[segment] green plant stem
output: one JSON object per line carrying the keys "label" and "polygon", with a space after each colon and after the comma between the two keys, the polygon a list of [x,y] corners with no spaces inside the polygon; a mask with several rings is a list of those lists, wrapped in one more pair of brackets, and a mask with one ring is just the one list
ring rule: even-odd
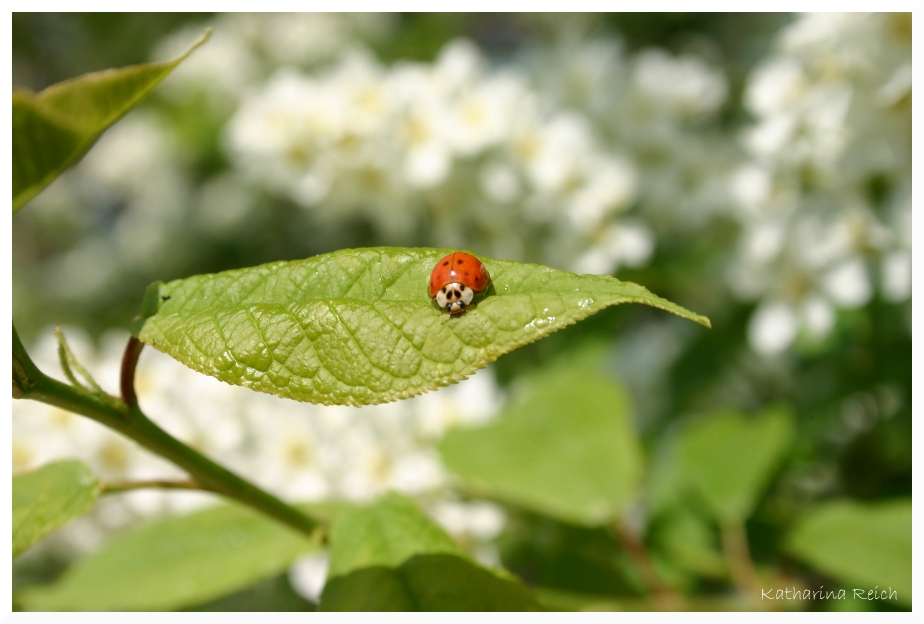
{"label": "green plant stem", "polygon": [[612,526],[613,532],[631,560],[636,571],[651,594],[658,608],[664,611],[677,611],[680,605],[680,598],[671,588],[664,584],[656,570],[645,546],[636,533],[621,519],[617,519]]}
{"label": "green plant stem", "polygon": [[178,489],[204,491],[209,491],[193,480],[158,480],[123,481],[113,481],[102,483],[101,490],[101,494],[115,494],[134,490],[147,488],[170,489]]}
{"label": "green plant stem", "polygon": [[[150,451],[170,461],[188,472],[200,489],[214,492],[252,507],[313,538],[320,523],[275,497],[215,463],[173,437],[148,418],[135,403],[131,407],[115,397],[107,401],[83,388],[65,384],[47,376],[37,368],[22,345],[14,326],[13,331],[13,397],[35,400],[85,416],[128,437]],[[141,348],[130,342],[129,349],[133,349],[135,360]]]}
{"label": "green plant stem", "polygon": [[761,583],[751,558],[745,529],[742,523],[735,522],[726,522],[721,525],[721,534],[723,550],[732,579],[740,593],[748,597],[750,601],[764,608],[763,601],[758,600],[761,590]]}

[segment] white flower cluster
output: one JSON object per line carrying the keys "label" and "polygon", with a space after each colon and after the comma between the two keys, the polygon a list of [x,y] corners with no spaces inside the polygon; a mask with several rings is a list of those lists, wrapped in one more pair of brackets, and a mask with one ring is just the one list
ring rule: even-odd
{"label": "white flower cluster", "polygon": [[750,159],[731,176],[731,187],[744,233],[728,273],[729,282],[738,297],[761,302],[750,324],[749,340],[756,351],[769,355],[786,350],[800,333],[822,339],[833,329],[837,309],[857,308],[871,301],[877,285],[884,299],[898,303],[910,297],[911,247],[911,59],[910,14],[849,14],[804,15],[781,33],[776,54],[755,69],[746,84],[745,103],[757,121],[742,135]]}
{"label": "white flower cluster", "polygon": [[576,271],[607,274],[622,265],[644,267],[653,253],[656,237],[684,236],[704,223],[710,215],[723,210],[727,202],[726,177],[738,157],[736,149],[714,126],[729,89],[723,71],[690,54],[673,56],[660,49],[647,49],[630,56],[616,38],[585,40],[580,30],[565,30],[554,46],[532,48],[523,59],[525,70],[543,95],[558,108],[575,111],[604,145],[616,147],[630,162],[636,174],[636,198],[638,214],[599,226],[589,240],[555,241],[559,244],[582,246]]}
{"label": "white flower cluster", "polygon": [[[473,43],[458,41],[447,45],[433,63],[400,63],[387,69],[366,52],[356,50],[342,56],[335,68],[313,75],[284,67],[261,89],[247,97],[228,127],[227,144],[234,162],[254,180],[310,209],[318,218],[342,224],[361,214],[386,241],[403,242],[423,223],[432,234],[433,244],[462,247],[474,241],[485,254],[558,261],[569,268],[576,263],[575,250],[586,250],[593,238],[605,238],[615,215],[629,208],[635,198],[636,170],[626,158],[598,143],[593,126],[580,113],[551,107],[516,68],[491,69]],[[534,241],[541,241],[537,252],[526,248]],[[604,270],[615,268],[615,258]]]}
{"label": "white flower cluster", "polygon": [[[287,196],[329,222],[342,224],[361,214],[386,241],[403,242],[423,224],[437,245],[465,247],[471,242],[487,255],[539,261],[582,272],[611,273],[623,265],[644,266],[654,252],[654,228],[672,220],[695,222],[718,205],[731,151],[702,136],[701,126],[713,119],[728,93],[725,76],[694,56],[674,57],[655,49],[628,58],[615,42],[565,39],[550,50],[535,47],[514,63],[491,68],[476,47],[465,40],[448,44],[433,63],[400,63],[386,69],[368,53],[357,49],[341,56],[335,67],[313,75],[285,67],[246,99],[229,125],[226,141],[233,160],[255,182]],[[647,218],[623,216],[637,202]]]}
{"label": "white flower cluster", "polygon": [[[319,406],[286,400],[228,385],[184,367],[162,353],[150,349],[142,353],[135,381],[140,404],[150,417],[173,436],[287,501],[342,500],[365,503],[391,490],[420,498],[453,535],[474,537],[473,549],[497,534],[503,526],[504,514],[492,504],[457,502],[447,488],[447,476],[434,446],[447,430],[458,425],[476,426],[493,418],[503,401],[489,368],[461,383],[405,401],[361,408]],[[103,481],[185,480],[185,473],[127,439],[86,418],[38,402],[24,400],[13,402],[13,473],[34,469],[55,460],[80,459]],[[147,488],[103,497],[91,513],[66,525],[47,547],[77,554],[94,549],[108,533],[138,519],[219,502],[216,496],[199,492]],[[78,360],[105,388],[117,382],[126,335],[113,333],[103,338],[98,352],[79,330],[69,329],[65,332]],[[59,369],[56,343],[49,329],[30,351],[39,368],[49,373]]]}
{"label": "white flower cluster", "polygon": [[163,86],[164,95],[181,103],[188,103],[197,96],[203,97],[215,112],[230,113],[253,84],[262,80],[270,68],[283,64],[299,67],[311,67],[328,61],[357,41],[375,41],[388,34],[394,25],[394,15],[385,13],[231,13],[219,15],[207,23],[183,28],[163,40],[153,51],[152,57],[160,60],[178,57],[209,26],[213,28],[209,41],[174,70]]}

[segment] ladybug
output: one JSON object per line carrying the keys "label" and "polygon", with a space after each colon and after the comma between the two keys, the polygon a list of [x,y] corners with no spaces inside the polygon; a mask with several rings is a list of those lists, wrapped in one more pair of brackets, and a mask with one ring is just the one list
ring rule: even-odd
{"label": "ladybug", "polygon": [[430,276],[428,292],[429,296],[434,299],[439,307],[446,310],[452,316],[461,315],[472,302],[475,294],[483,292],[489,287],[491,280],[489,273],[482,262],[472,255],[462,252],[453,252],[440,259]]}

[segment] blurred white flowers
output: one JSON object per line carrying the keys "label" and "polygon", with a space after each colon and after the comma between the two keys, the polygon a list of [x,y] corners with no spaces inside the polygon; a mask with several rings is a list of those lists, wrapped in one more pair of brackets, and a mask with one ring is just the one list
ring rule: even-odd
{"label": "blurred white flowers", "polygon": [[298,559],[289,571],[289,577],[290,583],[294,590],[305,598],[314,602],[318,602],[326,582],[329,565],[329,557],[323,553],[312,553]]}
{"label": "blurred white flowers", "polygon": [[[309,208],[320,219],[340,223],[360,214],[387,240],[403,242],[423,218],[437,233],[435,244],[464,246],[477,236],[481,249],[508,257],[525,246],[525,240],[535,227],[549,225],[564,232],[551,238],[538,258],[576,266],[575,249],[592,244],[615,214],[627,209],[635,198],[636,172],[629,160],[602,147],[584,116],[554,108],[516,67],[491,68],[473,43],[458,40],[447,45],[433,63],[399,63],[388,69],[359,48],[344,54],[331,69],[310,74],[284,67],[246,98],[228,126],[227,144],[233,160],[252,180]],[[605,273],[617,267],[619,255],[602,255]],[[571,256],[555,257],[555,249],[572,249]],[[571,245],[557,245],[560,237],[572,238]]]}
{"label": "blurred white flowers", "polygon": [[681,221],[697,221],[695,206],[717,204],[715,188],[728,168],[724,152],[696,135],[695,127],[712,119],[726,98],[727,86],[723,74],[694,56],[674,57],[655,49],[627,58],[617,44],[606,41],[577,42],[566,39],[550,51],[532,48],[514,62],[492,67],[473,43],[461,39],[446,45],[432,64],[403,62],[387,68],[360,47],[347,51],[328,69],[309,73],[287,66],[278,70],[263,87],[252,89],[227,127],[226,144],[232,160],[251,181],[310,209],[316,219],[342,225],[361,215],[386,242],[403,243],[424,223],[433,233],[433,244],[463,247],[475,244],[487,255],[538,261],[574,270],[610,273],[622,266],[644,266],[654,254],[655,236],[647,219],[621,219],[640,200],[643,211],[683,210]]}
{"label": "blurred white flowers", "polygon": [[220,15],[207,23],[185,27],[163,40],[152,53],[152,57],[159,59],[175,58],[201,35],[206,26],[214,28],[209,42],[178,67],[163,85],[163,92],[171,99],[188,104],[197,96],[203,97],[212,110],[221,114],[230,113],[250,86],[266,74],[269,68],[282,64],[309,67],[328,60],[354,41],[379,39],[392,29],[394,15],[381,13],[233,13]]}
{"label": "blurred white flowers", "polygon": [[898,302],[910,296],[910,246],[906,230],[911,216],[910,189],[911,84],[908,74],[911,40],[907,14],[820,14],[802,16],[780,34],[776,54],[752,70],[743,99],[757,121],[743,133],[743,142],[753,160],[731,175],[731,196],[736,200],[743,233],[728,272],[729,284],[739,298],[761,302],[751,320],[749,336],[753,349],[769,355],[786,350],[801,333],[822,339],[835,327],[836,309],[864,306],[873,297],[877,282],[885,299]]}
{"label": "blurred white flowers", "polygon": [[645,107],[663,115],[681,120],[697,120],[714,113],[724,101],[727,94],[727,84],[724,76],[709,66],[700,58],[689,56],[673,58],[661,50],[650,50],[640,54],[635,60],[632,76],[633,85]]}

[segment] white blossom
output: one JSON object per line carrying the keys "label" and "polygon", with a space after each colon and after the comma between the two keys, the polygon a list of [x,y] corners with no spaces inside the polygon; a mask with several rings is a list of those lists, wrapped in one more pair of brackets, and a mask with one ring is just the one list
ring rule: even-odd
{"label": "white blossom", "polygon": [[462,535],[466,534],[481,540],[490,541],[497,537],[505,526],[506,520],[506,514],[499,505],[485,501],[467,502],[460,502],[448,499],[433,504],[430,511],[437,521],[450,533],[454,535]]}
{"label": "white blossom", "polygon": [[[754,159],[729,177],[729,186],[742,226],[742,238],[727,274],[732,291],[741,298],[762,301],[750,323],[749,340],[757,352],[772,353],[788,349],[801,329],[819,338],[828,334],[836,322],[836,310],[860,307],[871,301],[878,282],[885,298],[902,301],[909,282],[902,254],[896,250],[910,217],[910,203],[903,198],[910,181],[910,153],[905,149],[912,119],[904,97],[911,93],[907,73],[910,42],[894,35],[901,30],[904,16],[884,14],[815,14],[802,16],[781,32],[775,54],[756,66],[747,82],[744,100],[756,122],[743,133],[743,144]],[[885,179],[892,189],[882,205],[875,206],[868,190],[876,178]]]}
{"label": "white blossom", "polygon": [[786,349],[795,338],[798,327],[798,320],[794,311],[791,307],[782,302],[770,302],[763,305],[756,311],[750,320],[748,331],[749,340],[752,346],[758,353],[771,355],[778,353]]}
{"label": "white blossom", "polygon": [[634,60],[632,78],[638,97],[643,99],[646,105],[663,111],[682,120],[698,119],[713,113],[725,100],[727,93],[727,86],[725,78],[720,72],[710,67],[700,58],[692,56],[682,56],[675,59],[659,49],[643,51]]}
{"label": "white blossom", "polygon": [[233,161],[250,179],[311,209],[315,218],[333,225],[358,214],[367,218],[389,240],[400,240],[421,219],[424,206],[432,228],[454,245],[465,247],[468,229],[489,230],[498,249],[521,249],[519,222],[525,221],[571,228],[574,249],[632,205],[638,184],[633,163],[621,154],[605,150],[585,118],[574,112],[542,110],[541,95],[515,67],[491,68],[473,43],[462,40],[448,43],[433,63],[403,62],[385,68],[360,48],[347,51],[331,69],[310,76],[290,67],[279,72],[245,99],[227,127],[226,144]]}
{"label": "white blossom", "polygon": [[326,582],[329,568],[329,556],[323,553],[312,553],[299,558],[290,569],[288,577],[292,587],[299,595],[314,602],[318,602]]}

